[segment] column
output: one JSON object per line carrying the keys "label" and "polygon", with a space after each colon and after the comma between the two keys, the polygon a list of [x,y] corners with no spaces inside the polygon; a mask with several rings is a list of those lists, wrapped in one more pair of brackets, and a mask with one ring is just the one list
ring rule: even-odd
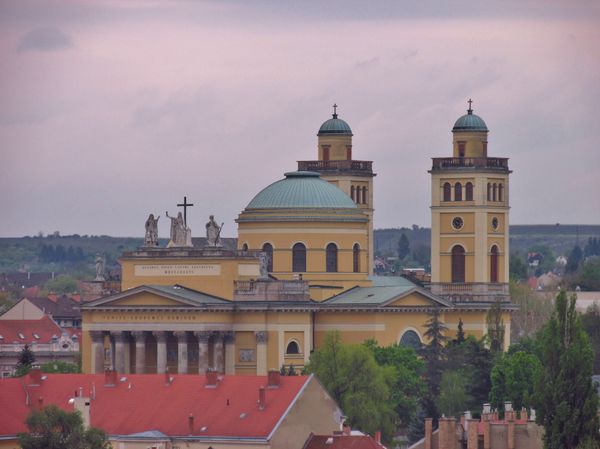
{"label": "column", "polygon": [[257,346],[256,357],[256,374],[262,376],[267,374],[267,345],[268,333],[265,331],[259,331],[255,333]]}
{"label": "column", "polygon": [[167,367],[167,335],[165,331],[154,331],[153,334],[156,340],[157,354],[157,374],[165,374]]}
{"label": "column", "polygon": [[91,340],[91,373],[104,373],[104,333],[101,331],[90,331],[89,333]]}
{"label": "column", "polygon": [[135,374],[144,374],[146,362],[145,363],[146,341],[146,336],[144,331],[136,331],[131,333],[135,340]]}
{"label": "column", "polygon": [[199,374],[205,374],[209,367],[208,364],[208,346],[209,340],[211,333],[210,331],[195,331],[194,334],[198,341],[198,358]]}
{"label": "column", "polygon": [[222,373],[224,370],[224,363],[223,356],[224,358],[223,336],[222,332],[213,332],[214,340],[214,356],[213,358],[214,362],[214,366],[217,372]]}
{"label": "column", "polygon": [[178,374],[188,374],[188,346],[187,348],[188,340],[186,331],[175,331],[174,334],[178,341]]}
{"label": "column", "polygon": [[232,331],[228,331],[224,333],[225,349],[225,374],[230,375],[235,374],[235,361],[236,357],[235,346],[235,333]]}
{"label": "column", "polygon": [[130,343],[129,332],[124,332],[123,334],[124,352],[124,370],[123,372],[128,375],[131,371],[131,347]]}
{"label": "column", "polygon": [[126,336],[124,331],[112,331],[111,334],[113,336],[115,344],[114,357],[114,369],[120,374],[125,374],[125,340]]}

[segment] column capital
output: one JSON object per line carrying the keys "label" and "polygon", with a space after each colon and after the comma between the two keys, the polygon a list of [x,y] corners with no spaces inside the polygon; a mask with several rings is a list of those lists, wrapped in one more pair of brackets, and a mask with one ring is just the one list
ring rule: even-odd
{"label": "column capital", "polygon": [[255,334],[257,343],[267,343],[268,338],[268,334],[267,331],[256,331]]}
{"label": "column capital", "polygon": [[89,331],[90,338],[91,338],[94,343],[99,343],[103,342],[104,336],[104,331]]}
{"label": "column capital", "polygon": [[230,344],[235,342],[235,332],[233,331],[226,331],[223,333],[223,337],[225,344]]}
{"label": "column capital", "polygon": [[214,331],[210,334],[212,335],[215,342],[223,342],[224,334],[224,332],[222,331]]}
{"label": "column capital", "polygon": [[167,339],[167,335],[166,331],[153,331],[152,333],[155,338],[157,342],[165,343]]}
{"label": "column capital", "polygon": [[174,335],[180,343],[187,342],[187,338],[188,336],[186,331],[174,331],[173,333]]}
{"label": "column capital", "polygon": [[194,335],[197,339],[199,343],[208,343],[209,340],[212,333],[211,331],[194,331],[193,333]]}
{"label": "column capital", "polygon": [[111,337],[112,335],[115,339],[115,340],[119,339],[124,340],[127,336],[127,331],[121,330],[116,330],[114,331],[110,331]]}
{"label": "column capital", "polygon": [[131,334],[133,338],[134,338],[136,342],[145,342],[145,339],[146,335],[144,331],[132,331]]}

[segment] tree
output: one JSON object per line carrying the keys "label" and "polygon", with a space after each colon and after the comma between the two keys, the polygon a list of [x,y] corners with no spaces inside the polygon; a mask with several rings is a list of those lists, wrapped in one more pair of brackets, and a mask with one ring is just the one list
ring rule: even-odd
{"label": "tree", "polygon": [[425,378],[428,388],[428,393],[423,399],[423,406],[427,414],[435,420],[439,417],[436,400],[440,392],[440,386],[442,374],[444,368],[445,354],[444,348],[448,338],[444,335],[448,328],[440,319],[440,309],[436,307],[431,311],[430,318],[425,324],[426,329],[424,336],[428,339],[428,343],[422,348],[421,353],[426,364]]}
{"label": "tree", "polygon": [[78,289],[78,284],[76,280],[70,276],[66,275],[60,275],[55,278],[48,281],[44,285],[43,290],[45,291],[52,292],[58,294],[63,294],[76,292]]}
{"label": "tree", "polygon": [[585,260],[582,267],[578,278],[576,282],[580,286],[582,290],[591,291],[595,291],[600,290],[600,257],[596,256],[592,256]]}
{"label": "tree", "polygon": [[35,362],[35,355],[28,344],[25,344],[19,355],[18,361],[16,366],[15,377],[20,377],[28,373]]}
{"label": "tree", "polygon": [[561,291],[556,298],[554,312],[549,322],[543,329],[540,343],[542,370],[535,383],[534,396],[537,413],[537,422],[544,426],[544,449],[575,449],[582,443],[592,444],[592,440],[598,443],[598,396],[591,379],[593,359],[593,352],[575,309],[576,299],[575,294],[568,299],[565,291]]}
{"label": "tree", "polygon": [[552,294],[545,292],[534,292],[525,284],[521,284],[511,281],[510,284],[510,291],[511,301],[519,307],[511,314],[511,341],[516,342],[535,335],[549,319],[552,313],[553,307]]}
{"label": "tree", "polygon": [[600,308],[597,303],[594,303],[590,306],[589,306],[585,313],[581,315],[581,322],[583,328],[587,334],[594,353],[593,374],[600,374]]}
{"label": "tree", "polygon": [[469,396],[466,391],[467,387],[467,381],[461,371],[445,370],[442,375],[440,385],[440,393],[436,403],[439,411],[448,417],[456,416],[468,408],[471,401]]}
{"label": "tree", "polygon": [[391,401],[399,421],[399,426],[403,428],[407,428],[414,418],[419,408],[419,402],[426,390],[426,386],[422,378],[424,366],[423,361],[419,359],[413,349],[394,344],[386,347],[378,347],[376,340],[370,340],[364,343],[373,353],[377,362],[380,366],[392,366],[395,370],[395,376],[394,383],[391,390]]}
{"label": "tree", "polygon": [[371,351],[364,345],[348,345],[342,344],[339,332],[335,331],[326,335],[322,346],[311,354],[308,370],[316,375],[328,391],[344,411],[348,419],[349,424],[371,434],[378,430],[382,431],[383,438],[389,441],[395,428],[395,415],[390,404],[390,390],[394,382],[395,373],[392,367],[379,367]]}
{"label": "tree", "polygon": [[398,243],[398,256],[400,260],[402,260],[407,256],[410,254],[410,246],[409,241],[405,234],[403,233],[402,233]]}
{"label": "tree", "polygon": [[496,300],[492,305],[487,314],[486,319],[488,331],[486,337],[492,352],[502,351],[504,344],[505,328],[502,316],[502,304],[500,300]]}
{"label": "tree", "polygon": [[30,432],[18,434],[19,445],[24,449],[107,449],[111,448],[106,435],[102,430],[94,428],[85,429],[80,412],[67,412],[53,404],[31,413],[26,420],[26,425]]}
{"label": "tree", "polygon": [[51,361],[40,365],[42,372],[47,373],[79,373],[81,372],[80,368],[77,364],[61,361]]}
{"label": "tree", "polygon": [[523,280],[527,279],[527,266],[523,259],[521,255],[517,253],[510,255],[509,264],[509,275],[510,279],[517,280]]}
{"label": "tree", "polygon": [[519,410],[523,407],[527,408],[531,408],[534,392],[534,387],[535,381],[540,374],[542,368],[540,360],[533,354],[523,351],[519,351],[512,353],[502,354],[498,359],[491,373],[491,384],[490,401],[496,408],[501,409],[502,405],[505,401],[511,401],[515,409]]}
{"label": "tree", "polygon": [[566,273],[571,273],[576,272],[583,258],[583,252],[579,245],[575,245],[570,253],[568,257],[567,262],[565,269]]}

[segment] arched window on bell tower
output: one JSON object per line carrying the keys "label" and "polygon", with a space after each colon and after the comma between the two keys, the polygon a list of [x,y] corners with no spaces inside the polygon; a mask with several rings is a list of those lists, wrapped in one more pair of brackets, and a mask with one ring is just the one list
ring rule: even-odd
{"label": "arched window on bell tower", "polygon": [[457,201],[462,201],[462,187],[461,183],[457,182],[454,187],[454,192],[455,196],[454,200]]}
{"label": "arched window on bell tower", "polygon": [[465,190],[465,196],[466,196],[465,200],[468,201],[473,201],[473,185],[471,182],[467,182]]}
{"label": "arched window on bell tower", "polygon": [[362,204],[367,204],[367,188],[368,187],[364,186],[362,188]]}
{"label": "arched window on bell tower", "polygon": [[497,201],[497,185],[495,182],[492,187],[492,201]]}
{"label": "arched window on bell tower", "polygon": [[497,245],[493,245],[491,249],[490,258],[490,282],[493,283],[497,283],[498,281],[498,249]]}
{"label": "arched window on bell tower", "polygon": [[352,185],[350,190],[351,194],[351,199],[356,202],[355,195],[355,189],[354,185]]}
{"label": "arched window on bell tower", "polygon": [[491,183],[488,183],[487,186],[487,200],[488,202],[492,200],[491,187]]}
{"label": "arched window on bell tower", "polygon": [[449,182],[445,182],[443,186],[443,201],[451,201],[451,192],[452,188],[450,183]]}
{"label": "arched window on bell tower", "polygon": [[502,202],[503,200],[503,184],[499,184],[498,187],[498,201]]}
{"label": "arched window on bell tower", "polygon": [[452,283],[465,283],[465,252],[464,248],[460,245],[455,245],[451,251],[451,273]]}
{"label": "arched window on bell tower", "polygon": [[326,248],[326,272],[338,272],[338,250],[337,245],[333,243],[329,243]]}

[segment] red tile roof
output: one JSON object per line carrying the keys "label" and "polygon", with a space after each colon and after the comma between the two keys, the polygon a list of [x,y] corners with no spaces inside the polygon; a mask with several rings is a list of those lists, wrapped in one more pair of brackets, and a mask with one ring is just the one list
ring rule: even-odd
{"label": "red tile roof", "polygon": [[24,420],[31,411],[31,406],[26,405],[27,393],[35,405],[42,396],[44,405],[55,404],[65,410],[72,411],[74,406],[67,403],[81,387],[84,396],[92,396],[95,389],[95,398],[91,402],[91,425],[103,429],[110,435],[128,435],[148,431],[157,430],[168,436],[189,436],[188,418],[191,413],[194,417],[193,435],[203,437],[267,438],[311,377],[299,376],[282,377],[279,388],[266,388],[266,407],[260,411],[257,405],[259,387],[267,385],[267,376],[225,376],[216,388],[205,388],[206,377],[197,375],[171,375],[173,382],[167,385],[164,375],[120,375],[116,387],[105,386],[105,374],[47,374],[40,386],[28,386],[31,381],[31,377],[0,379],[0,435],[12,435],[26,430]]}
{"label": "red tile roof", "polygon": [[325,435],[311,435],[305,444],[304,449],[385,449],[383,445],[378,444],[375,439],[368,435],[335,435],[331,436]]}
{"label": "red tile roof", "polygon": [[[63,331],[49,316],[45,316],[38,320],[0,320],[0,336],[4,337],[0,339],[0,343],[7,344],[17,343],[22,344],[27,344],[35,342],[40,343],[50,343],[53,336],[61,337]],[[22,334],[25,338],[21,339],[19,334]],[[39,338],[35,338],[36,334]]]}

